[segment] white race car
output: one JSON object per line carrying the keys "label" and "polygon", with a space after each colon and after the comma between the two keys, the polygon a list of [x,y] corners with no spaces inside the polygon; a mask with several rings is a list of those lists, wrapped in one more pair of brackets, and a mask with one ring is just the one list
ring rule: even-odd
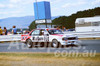
{"label": "white race car", "polygon": [[78,44],[78,37],[74,35],[70,34],[63,34],[62,31],[54,28],[47,29],[49,28],[41,29],[43,28],[39,29],[36,29],[32,30],[29,34],[25,35],[21,35],[21,41],[26,43],[29,48],[30,48],[36,45],[38,46],[42,45],[40,46],[44,46],[44,43],[47,47],[48,45],[48,44],[52,46],[52,47],[56,47],[57,48],[63,46],[65,46],[70,44],[74,44],[74,45]]}

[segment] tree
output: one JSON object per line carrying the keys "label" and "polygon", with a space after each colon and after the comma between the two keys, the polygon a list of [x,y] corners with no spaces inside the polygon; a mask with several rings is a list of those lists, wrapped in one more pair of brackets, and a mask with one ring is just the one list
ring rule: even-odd
{"label": "tree", "polygon": [[36,28],[36,25],[34,20],[30,25],[29,28],[31,30]]}
{"label": "tree", "polygon": [[73,14],[69,16],[61,16],[57,18],[52,21],[53,23],[51,24],[57,25],[64,26],[69,29],[71,28],[75,28],[75,20],[78,18],[88,17],[92,17],[98,15],[100,15],[100,7],[97,7],[97,8],[85,10],[83,11],[78,11],[78,12]]}
{"label": "tree", "polygon": [[[98,15],[100,15],[100,7],[97,7],[97,8],[85,10],[83,11],[78,11],[78,12],[73,14],[69,16],[61,16],[57,18],[56,17],[53,21],[52,19],[52,25],[64,26],[69,29],[71,28],[75,28],[75,20],[78,18],[88,17],[92,17]],[[30,25],[29,28],[31,30],[36,28],[36,25],[34,20]]]}

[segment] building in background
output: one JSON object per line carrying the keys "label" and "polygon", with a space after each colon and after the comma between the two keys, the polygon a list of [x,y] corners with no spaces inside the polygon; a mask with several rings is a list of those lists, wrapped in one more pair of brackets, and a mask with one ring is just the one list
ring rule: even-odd
{"label": "building in background", "polygon": [[100,16],[93,16],[95,17],[91,17],[81,18],[77,18],[75,22],[75,28],[76,32],[80,32],[93,31],[100,31]]}

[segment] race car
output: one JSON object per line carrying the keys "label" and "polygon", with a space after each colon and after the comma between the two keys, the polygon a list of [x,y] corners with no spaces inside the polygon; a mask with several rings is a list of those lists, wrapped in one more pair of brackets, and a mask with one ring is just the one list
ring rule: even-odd
{"label": "race car", "polygon": [[37,45],[38,46],[44,46],[44,43],[47,47],[49,43],[50,46],[51,44],[51,46],[56,48],[64,46],[71,44],[78,44],[78,37],[74,35],[70,34],[65,34],[60,30],[55,28],[51,28],[47,29],[49,28],[43,28],[45,29],[41,28],[39,29],[33,29],[29,34],[25,34],[21,35],[21,41],[25,43],[28,47],[28,48],[32,48],[32,47]]}

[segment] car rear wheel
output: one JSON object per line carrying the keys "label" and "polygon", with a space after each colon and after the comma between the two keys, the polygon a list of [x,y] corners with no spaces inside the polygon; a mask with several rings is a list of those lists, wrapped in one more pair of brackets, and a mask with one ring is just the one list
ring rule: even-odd
{"label": "car rear wheel", "polygon": [[27,41],[27,46],[28,48],[32,48],[33,44],[31,40],[29,38]]}

